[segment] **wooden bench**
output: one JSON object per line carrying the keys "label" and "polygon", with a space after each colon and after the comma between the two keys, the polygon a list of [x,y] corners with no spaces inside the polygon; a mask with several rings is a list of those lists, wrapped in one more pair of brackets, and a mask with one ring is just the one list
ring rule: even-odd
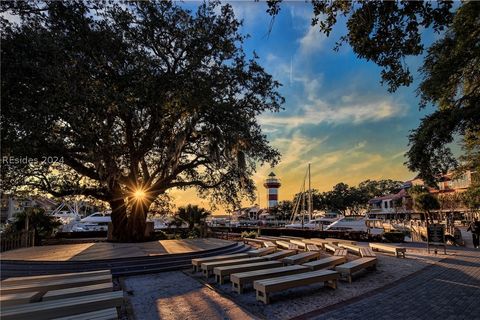
{"label": "wooden bench", "polygon": [[115,308],[108,308],[110,309],[105,309],[97,311],[76,315],[58,318],[52,319],[55,320],[118,320],[118,316],[117,309]]}
{"label": "wooden bench", "polygon": [[354,260],[338,266],[334,269],[342,274],[342,276],[346,276],[350,284],[352,281],[352,274],[358,271],[365,269],[374,269],[376,268],[377,260],[376,258],[359,258],[361,259]]}
{"label": "wooden bench", "polygon": [[282,262],[278,261],[264,261],[260,262],[252,263],[238,265],[218,267],[214,268],[213,273],[214,273],[216,282],[220,284],[224,284],[224,278],[234,273],[250,271],[264,269],[273,268],[282,266]]}
{"label": "wooden bench", "polygon": [[360,249],[362,249],[358,246],[346,243],[339,243],[338,245],[339,247],[347,249],[349,253],[350,252],[359,255],[360,255]]}
{"label": "wooden bench", "polygon": [[291,239],[293,240],[290,240],[290,243],[297,245],[300,248],[306,249],[306,243],[300,240],[295,239]]}
{"label": "wooden bench", "polygon": [[347,262],[347,258],[346,257],[338,256],[334,256],[325,258],[313,261],[302,264],[302,265],[307,267],[311,270],[316,270],[335,267],[335,266],[340,265]]}
{"label": "wooden bench", "polygon": [[4,294],[0,295],[0,304],[2,307],[29,303],[36,302],[40,301],[42,296],[44,292],[41,292],[33,291],[31,292],[18,293],[8,294]]}
{"label": "wooden bench", "polygon": [[405,258],[406,248],[392,245],[377,243],[370,243],[369,246],[372,250],[379,251],[384,251],[394,253],[397,258],[401,257]]}
{"label": "wooden bench", "polygon": [[265,248],[261,248],[254,250],[252,250],[247,252],[248,256],[253,257],[263,256],[275,252],[276,248],[274,247],[263,247]]}
{"label": "wooden bench", "polygon": [[376,257],[376,254],[372,251],[373,250],[369,247],[362,248],[364,247],[360,248],[360,256],[363,257]]}
{"label": "wooden bench", "polygon": [[298,250],[298,246],[295,244],[281,240],[277,240],[276,242],[277,246],[281,247],[285,249],[294,250]]}
{"label": "wooden bench", "polygon": [[264,246],[268,248],[268,247],[272,247],[277,248],[277,245],[274,243],[270,241],[265,241],[264,244]]}
{"label": "wooden bench", "polygon": [[216,256],[201,258],[192,259],[191,261],[193,266],[193,271],[195,272],[199,271],[200,267],[202,263],[218,261],[227,260],[232,260],[236,259],[247,258],[248,254],[244,253],[240,253],[238,254],[224,255]]}
{"label": "wooden bench", "polygon": [[281,259],[288,256],[294,255],[297,252],[294,250],[281,250],[274,253],[268,255],[262,256],[267,260],[276,260]]}
{"label": "wooden bench", "polygon": [[58,318],[106,309],[121,306],[123,302],[123,291],[115,291],[113,292],[103,293],[57,300],[33,303],[4,307],[3,306],[0,312],[0,318],[3,320],[44,320]]}
{"label": "wooden bench", "polygon": [[283,258],[282,261],[285,265],[299,264],[313,260],[317,259],[320,255],[320,252],[310,251],[312,252],[303,252],[290,256]]}
{"label": "wooden bench", "polygon": [[248,258],[229,260],[216,261],[210,262],[206,262],[201,264],[201,269],[204,276],[208,278],[211,274],[214,268],[223,266],[236,265],[250,263],[265,261],[266,259],[262,257],[251,257],[253,258]]}
{"label": "wooden bench", "polygon": [[355,245],[358,243],[355,241],[343,239],[331,238],[329,238],[324,239],[331,242],[331,243],[335,242],[339,244],[339,243],[343,243],[348,244]]}
{"label": "wooden bench", "polygon": [[301,273],[308,271],[307,267],[300,265],[292,265],[288,266],[268,269],[252,271],[248,272],[237,273],[231,274],[230,279],[232,283],[232,290],[240,294],[243,293],[244,287],[247,284],[252,283],[257,280],[271,278],[293,274]]}
{"label": "wooden bench", "polygon": [[64,279],[96,276],[107,275],[111,274],[110,270],[101,270],[97,271],[80,272],[70,273],[57,274],[34,276],[14,277],[8,278],[1,281],[1,285],[15,285],[27,283]]}
{"label": "wooden bench", "polygon": [[256,291],[256,299],[267,304],[270,302],[270,293],[281,291],[292,288],[308,285],[315,283],[324,282],[324,285],[336,289],[337,285],[337,281],[339,278],[339,273],[331,270],[319,270],[316,271],[301,273],[274,278],[259,280],[254,281],[254,288]]}
{"label": "wooden bench", "polygon": [[322,248],[324,248],[324,245],[329,243],[332,244],[332,243],[324,239],[316,238],[313,238],[309,239],[304,239],[303,242],[307,244],[314,244],[321,247]]}
{"label": "wooden bench", "polygon": [[306,250],[309,251],[321,251],[321,250],[317,245],[313,244],[307,244],[306,246]]}
{"label": "wooden bench", "polygon": [[332,252],[336,252],[334,251],[341,248],[336,245],[329,243],[327,243],[325,244],[324,245],[325,250],[331,251]]}
{"label": "wooden bench", "polygon": [[260,246],[262,246],[263,245],[264,241],[259,239],[251,238],[242,238],[242,239],[245,245],[246,244],[252,243]]}
{"label": "wooden bench", "polygon": [[81,277],[75,278],[59,279],[53,280],[48,282],[43,280],[38,282],[25,283],[17,285],[7,285],[3,284],[0,288],[0,294],[9,294],[26,292],[39,291],[46,291],[62,289],[67,289],[67,288],[83,286],[112,282],[112,278],[111,275],[99,275],[101,276]]}
{"label": "wooden bench", "polygon": [[109,292],[113,291],[113,286],[112,281],[108,283],[104,283],[86,286],[67,288],[68,289],[52,290],[47,292],[42,296],[42,301],[47,301],[68,298],[99,293]]}
{"label": "wooden bench", "polygon": [[337,248],[339,249],[336,249],[333,255],[336,256],[341,256],[346,257],[348,252],[347,249],[341,248]]}

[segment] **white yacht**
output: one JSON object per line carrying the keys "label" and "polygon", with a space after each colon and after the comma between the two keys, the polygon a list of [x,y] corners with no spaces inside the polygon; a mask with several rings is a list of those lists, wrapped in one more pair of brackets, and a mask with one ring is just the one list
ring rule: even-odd
{"label": "white yacht", "polygon": [[111,211],[107,211],[103,212],[96,212],[80,220],[82,223],[99,224],[107,224],[111,222]]}
{"label": "white yacht", "polygon": [[295,228],[314,229],[318,229],[322,230],[326,229],[327,226],[340,219],[343,218],[343,215],[334,212],[330,212],[320,216],[318,215],[316,216],[312,219],[305,221],[302,226],[301,221],[285,225],[286,228]]}
{"label": "white yacht", "polygon": [[334,222],[327,226],[325,230],[330,231],[359,231],[371,234],[372,235],[380,235],[384,233],[383,220],[377,219],[372,219],[365,216],[346,216]]}
{"label": "white yacht", "polygon": [[335,212],[327,212],[321,215],[317,215],[313,216],[315,217],[314,221],[319,225],[325,227],[342,218],[344,218],[344,216],[339,213]]}
{"label": "white yacht", "polygon": [[108,225],[111,221],[111,211],[106,211],[104,212],[96,212],[82,219],[78,222],[65,226],[64,231],[75,232],[100,231],[108,231]]}

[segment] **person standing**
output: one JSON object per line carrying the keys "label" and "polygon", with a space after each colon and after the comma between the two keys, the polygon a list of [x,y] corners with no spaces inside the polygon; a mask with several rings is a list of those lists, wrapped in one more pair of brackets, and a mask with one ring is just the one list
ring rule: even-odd
{"label": "person standing", "polygon": [[467,231],[470,231],[472,234],[473,244],[475,248],[479,248],[480,230],[480,223],[478,220],[478,218],[474,218],[474,219],[469,225]]}

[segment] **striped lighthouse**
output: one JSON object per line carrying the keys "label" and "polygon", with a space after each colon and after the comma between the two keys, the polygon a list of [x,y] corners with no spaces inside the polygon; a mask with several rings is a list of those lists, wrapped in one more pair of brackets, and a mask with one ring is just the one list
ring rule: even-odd
{"label": "striped lighthouse", "polygon": [[278,189],[281,185],[280,181],[275,175],[272,171],[264,182],[264,186],[267,190],[267,206],[269,211],[278,205]]}

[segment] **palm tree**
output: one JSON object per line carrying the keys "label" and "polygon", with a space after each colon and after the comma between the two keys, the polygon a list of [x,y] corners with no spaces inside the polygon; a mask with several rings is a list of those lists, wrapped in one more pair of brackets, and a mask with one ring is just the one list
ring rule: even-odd
{"label": "palm tree", "polygon": [[16,216],[15,224],[15,228],[20,231],[25,229],[28,224],[29,228],[34,230],[35,238],[35,244],[36,246],[40,245],[42,239],[51,236],[55,229],[61,225],[61,222],[52,216],[46,214],[45,210],[37,207],[28,208]]}
{"label": "palm tree", "polygon": [[190,205],[190,204],[185,207],[180,207],[177,212],[176,217],[181,220],[188,224],[188,228],[191,232],[194,229],[195,225],[204,225],[206,219],[211,213],[204,208],[201,208],[197,205]]}
{"label": "palm tree", "polygon": [[440,204],[437,198],[428,192],[426,188],[422,186],[415,186],[408,190],[413,199],[413,205],[416,210],[423,212],[427,223],[428,224],[429,219],[432,224],[433,222],[433,218],[431,214],[433,210],[440,210]]}

